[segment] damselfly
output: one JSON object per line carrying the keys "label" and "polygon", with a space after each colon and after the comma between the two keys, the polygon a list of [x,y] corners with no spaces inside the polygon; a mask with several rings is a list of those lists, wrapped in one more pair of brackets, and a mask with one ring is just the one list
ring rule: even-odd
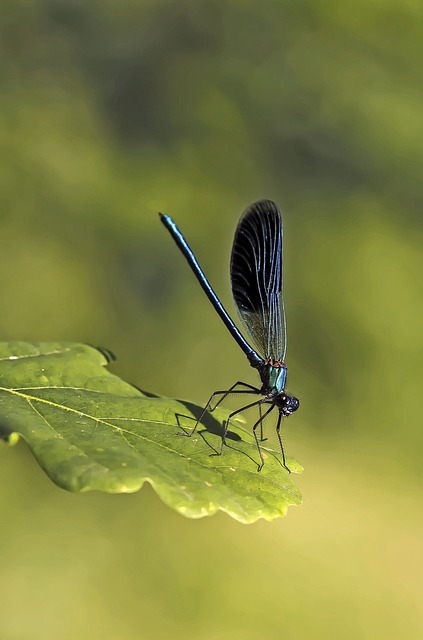
{"label": "damselfly", "polygon": [[243,214],[236,230],[233,244],[230,269],[232,292],[239,316],[257,351],[251,347],[235,325],[212,288],[185,239],[170,216],[160,214],[161,219],[186,259],[207,296],[229,331],[247,357],[251,366],[258,370],[262,384],[261,388],[239,381],[227,390],[214,392],[205,406],[193,429],[188,435],[192,436],[208,410],[213,411],[229,394],[260,395],[260,398],[232,412],[225,421],[220,450],[217,455],[221,455],[231,419],[238,414],[253,407],[258,407],[260,416],[252,428],[261,462],[258,467],[259,472],[265,463],[256,429],[260,428],[260,440],[263,441],[262,425],[265,418],[277,407],[278,411],[276,430],[282,456],[282,465],[288,470],[280,431],[282,420],[298,409],[300,400],[284,392],[287,380],[286,353],[286,321],[283,296],[283,228],[281,214],[276,204],[268,199],[252,204]]}

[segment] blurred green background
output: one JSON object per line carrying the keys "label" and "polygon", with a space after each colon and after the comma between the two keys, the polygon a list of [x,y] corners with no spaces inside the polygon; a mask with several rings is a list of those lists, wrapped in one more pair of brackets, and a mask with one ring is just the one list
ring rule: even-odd
{"label": "blurred green background", "polygon": [[307,471],[297,479],[305,503],[277,522],[242,526],[224,515],[189,522],[163,505],[148,486],[135,495],[68,494],[54,486],[37,466],[24,443],[0,450],[1,640],[188,638],[207,640],[278,638],[369,640],[423,637],[422,592],[422,381],[423,31],[421,2],[393,0],[324,1],[152,0],[18,0],[2,3],[0,29],[1,250],[0,255],[1,339],[82,341],[107,346],[119,356],[112,371],[149,391],[204,403],[211,392],[241,379],[256,383],[256,375],[208,303],[156,214],[160,210],[174,216],[213,284],[232,314],[228,264],[233,234],[241,211],[254,200],[274,198],[283,209],[285,229],[285,295],[288,319],[289,390],[301,399],[301,410],[284,424],[285,449],[303,463]]}

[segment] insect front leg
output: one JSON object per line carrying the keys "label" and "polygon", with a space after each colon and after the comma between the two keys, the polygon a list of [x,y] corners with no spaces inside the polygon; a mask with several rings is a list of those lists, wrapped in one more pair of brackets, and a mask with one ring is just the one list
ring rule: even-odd
{"label": "insect front leg", "polygon": [[284,449],[280,432],[282,417],[282,413],[283,412],[279,411],[278,421],[277,423],[276,430],[280,446],[282,457],[282,461],[283,467],[289,472],[287,473],[291,473],[290,469],[287,467],[285,457]]}

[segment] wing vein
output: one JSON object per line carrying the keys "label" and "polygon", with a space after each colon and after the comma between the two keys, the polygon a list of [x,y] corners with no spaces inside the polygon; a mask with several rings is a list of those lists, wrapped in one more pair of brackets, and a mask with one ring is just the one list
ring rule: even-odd
{"label": "wing vein", "polygon": [[272,201],[264,200],[254,204],[246,210],[240,220],[235,235],[231,260],[231,281],[234,300],[239,315],[249,335],[263,357],[284,360],[286,351],[286,322],[283,298],[283,231],[281,215],[277,206]]}

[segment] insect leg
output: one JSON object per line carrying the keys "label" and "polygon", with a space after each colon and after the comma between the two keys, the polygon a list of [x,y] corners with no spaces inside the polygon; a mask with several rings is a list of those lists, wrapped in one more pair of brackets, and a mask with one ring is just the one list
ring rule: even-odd
{"label": "insect leg", "polygon": [[260,425],[261,431],[262,434],[262,425],[263,421],[271,412],[274,409],[275,405],[271,404],[270,408],[266,410],[264,414],[262,414],[261,405],[259,405],[260,417],[258,421],[254,424],[253,428],[253,432],[257,447],[261,459],[261,463],[259,466],[258,471],[262,471],[261,470],[264,464],[264,459],[260,447],[258,438],[256,432],[257,427]]}
{"label": "insect leg", "polygon": [[199,424],[203,419],[213,400],[216,396],[221,395],[225,398],[229,393],[240,394],[253,394],[261,392],[253,387],[254,391],[249,389],[239,390],[233,390],[233,387],[229,390],[219,391],[215,391],[210,397],[195,424],[194,427],[190,433],[183,432],[179,432],[179,435],[190,437],[196,433]]}
{"label": "insect leg", "polygon": [[211,454],[211,456],[220,455],[222,454],[223,448],[225,441],[229,425],[230,420],[236,415],[248,409],[258,405],[266,401],[264,397],[259,400],[244,406],[234,411],[230,414],[225,422],[224,430],[222,436],[222,440],[220,449],[219,453],[215,454]]}
{"label": "insect leg", "polygon": [[267,440],[268,438],[266,437],[265,439],[263,436],[263,426],[262,409],[262,405],[259,405],[260,424],[260,441],[263,442]]}
{"label": "insect leg", "polygon": [[239,386],[245,387],[246,389],[250,390],[251,393],[258,394],[260,393],[260,390],[252,385],[245,383],[241,381],[238,381],[229,389],[225,392],[218,392],[223,394],[214,407],[209,409],[211,412],[214,411],[225,398],[232,393],[237,393],[242,390],[235,390],[236,387]]}
{"label": "insect leg", "polygon": [[276,430],[281,450],[283,467],[290,473],[291,473],[290,469],[287,467],[285,457],[284,449],[280,432],[281,425],[282,415],[281,411],[279,411],[278,421],[277,423]]}

